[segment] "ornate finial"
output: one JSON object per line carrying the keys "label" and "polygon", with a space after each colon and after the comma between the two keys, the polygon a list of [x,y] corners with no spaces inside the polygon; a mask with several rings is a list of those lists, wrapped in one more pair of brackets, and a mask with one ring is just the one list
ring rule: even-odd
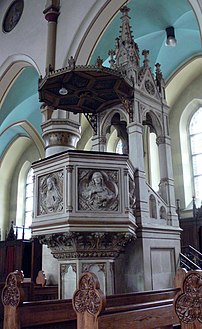
{"label": "ornate finial", "polygon": [[20,271],[16,270],[16,271],[11,273],[7,276],[5,285],[2,292],[2,302],[4,306],[10,305],[11,306],[16,307],[23,301],[23,297],[24,297],[22,289],[20,289],[21,282],[23,282],[23,280],[24,276],[22,271]]}
{"label": "ornate finial", "polygon": [[114,68],[115,64],[114,66],[115,62],[114,58],[115,54],[115,52],[112,48],[111,50],[109,50],[108,54],[110,57],[109,61],[110,65],[110,68]]}
{"label": "ornate finial", "polygon": [[156,79],[160,81],[163,77],[160,67],[162,66],[158,63],[155,64],[156,70]]}
{"label": "ornate finial", "polygon": [[120,41],[119,43],[120,39],[117,37],[115,40],[115,46],[117,50],[118,50],[120,46]]}
{"label": "ornate finial", "polygon": [[76,290],[73,297],[72,303],[75,310],[77,314],[80,313],[85,314],[86,312],[92,316],[97,317],[105,305],[105,299],[103,294],[101,290],[100,289],[100,285],[98,280],[95,274],[90,272],[85,272],[81,277],[79,281],[79,289]]}
{"label": "ornate finial", "polygon": [[144,49],[142,52],[142,54],[144,57],[144,62],[143,60],[144,66],[144,67],[148,67],[149,65],[149,61],[148,57],[149,53],[149,50]]}
{"label": "ornate finial", "polygon": [[54,68],[52,64],[51,65],[50,63],[46,69],[46,75],[47,75],[55,70],[54,69]]}
{"label": "ornate finial", "polygon": [[100,57],[99,55],[98,58],[97,58],[95,66],[98,68],[102,68],[103,61]]}
{"label": "ornate finial", "polygon": [[116,62],[117,66],[126,65],[130,65],[139,66],[139,51],[138,46],[135,42],[133,37],[132,34],[130,23],[130,18],[128,14],[130,10],[127,6],[123,6],[120,10],[122,14],[121,21],[122,19],[122,23],[120,27],[121,28],[120,33],[120,37],[116,39]]}
{"label": "ornate finial", "polygon": [[16,240],[16,236],[14,232],[14,228],[13,227],[14,223],[12,220],[11,225],[8,235],[6,239],[6,241],[12,241]]}
{"label": "ornate finial", "polygon": [[75,67],[75,60],[72,55],[69,60],[68,58],[68,62],[69,68],[74,69]]}
{"label": "ornate finial", "polygon": [[123,15],[127,15],[128,17],[128,14],[130,10],[131,9],[126,6],[123,6],[120,10]]}

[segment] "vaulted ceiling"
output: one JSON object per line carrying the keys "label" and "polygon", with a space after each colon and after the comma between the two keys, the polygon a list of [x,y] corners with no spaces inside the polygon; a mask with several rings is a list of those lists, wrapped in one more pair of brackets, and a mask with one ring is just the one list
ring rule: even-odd
{"label": "vaulted ceiling", "polygon": [[[191,6],[188,1],[182,0],[162,0],[132,0],[127,2],[128,7],[130,8],[131,26],[135,40],[139,47],[141,55],[142,49],[148,49],[150,52],[149,58],[151,68],[154,69],[155,63],[159,62],[161,65],[162,71],[166,80],[176,71],[178,67],[182,65],[191,58],[201,54],[201,41],[199,27],[196,17]],[[104,65],[108,66],[108,52],[115,44],[116,37],[119,37],[120,17],[121,15],[118,11],[100,37],[91,59],[91,64],[95,63],[97,57],[100,56],[104,61]],[[174,47],[169,47],[165,45],[166,37],[166,27],[173,26],[175,30],[175,36],[178,44]]]}

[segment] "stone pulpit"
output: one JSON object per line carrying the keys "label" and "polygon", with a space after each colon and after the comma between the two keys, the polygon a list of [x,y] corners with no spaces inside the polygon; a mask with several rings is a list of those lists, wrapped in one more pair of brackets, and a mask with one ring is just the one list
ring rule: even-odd
{"label": "stone pulpit", "polygon": [[[34,217],[32,225],[32,235],[50,248],[53,255],[58,261],[60,298],[71,298],[81,273],[89,270],[97,275],[104,293],[109,294],[141,290],[160,289],[171,287],[176,268],[180,250],[180,230],[176,211],[168,117],[169,109],[165,95],[165,84],[159,63],[155,64],[155,75],[149,63],[149,50],[143,49],[141,58],[138,46],[133,37],[130,25],[129,8],[124,5],[120,10],[122,15],[120,33],[115,42],[115,49],[109,51],[109,67],[103,66],[103,61],[99,55],[95,64],[77,65],[74,56],[70,57],[66,67],[55,69],[55,48],[51,47],[55,39],[57,18],[59,14],[59,8],[46,8],[45,17],[48,21],[49,32],[46,76],[40,78],[38,87],[42,116],[42,133],[45,149],[45,158],[33,164],[35,183],[34,198],[35,202]],[[158,190],[151,187],[151,163],[150,142],[151,132],[156,136],[156,171],[158,175]],[[109,154],[109,134],[114,130],[125,146],[125,151],[128,155]],[[93,130],[89,140],[92,146],[90,151],[80,151],[75,148],[86,148],[84,144],[77,145],[79,139],[87,136],[82,129],[81,121],[85,117]],[[56,27],[53,31],[52,24]]]}
{"label": "stone pulpit", "polygon": [[136,237],[136,226],[134,213],[135,205],[135,192],[134,169],[126,155],[120,155],[109,153],[66,151],[40,161],[33,164],[35,184],[35,198],[36,202],[32,227],[33,236],[37,236],[41,242],[49,247],[54,257],[58,259],[60,283],[60,298],[70,298],[76,287],[77,281],[82,273],[86,271],[94,272],[99,278],[102,290],[108,294],[114,294],[114,260],[124,250],[124,246],[132,239]]}

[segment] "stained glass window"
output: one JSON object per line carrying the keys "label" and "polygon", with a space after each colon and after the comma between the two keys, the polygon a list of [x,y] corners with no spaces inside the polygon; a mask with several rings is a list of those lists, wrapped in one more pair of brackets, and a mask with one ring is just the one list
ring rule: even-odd
{"label": "stained glass window", "polygon": [[191,147],[192,161],[193,167],[194,183],[195,193],[195,197],[201,200],[202,200],[202,108],[201,106],[194,114],[191,119],[190,123],[189,128]]}

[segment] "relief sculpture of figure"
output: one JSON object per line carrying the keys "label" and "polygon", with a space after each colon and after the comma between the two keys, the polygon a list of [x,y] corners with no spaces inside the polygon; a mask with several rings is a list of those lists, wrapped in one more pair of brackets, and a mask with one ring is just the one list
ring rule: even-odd
{"label": "relief sculpture of figure", "polygon": [[103,176],[101,172],[98,171],[93,173],[91,180],[88,185],[83,191],[82,193],[82,197],[86,202],[90,209],[95,210],[116,210],[118,205],[116,193],[109,188],[105,183]]}
{"label": "relief sculpture of figure", "polygon": [[62,195],[57,184],[57,180],[56,179],[54,176],[49,176],[46,181],[46,183],[42,191],[42,200],[41,204],[44,211],[42,211],[47,213],[51,212],[55,212],[63,210],[62,209]]}

